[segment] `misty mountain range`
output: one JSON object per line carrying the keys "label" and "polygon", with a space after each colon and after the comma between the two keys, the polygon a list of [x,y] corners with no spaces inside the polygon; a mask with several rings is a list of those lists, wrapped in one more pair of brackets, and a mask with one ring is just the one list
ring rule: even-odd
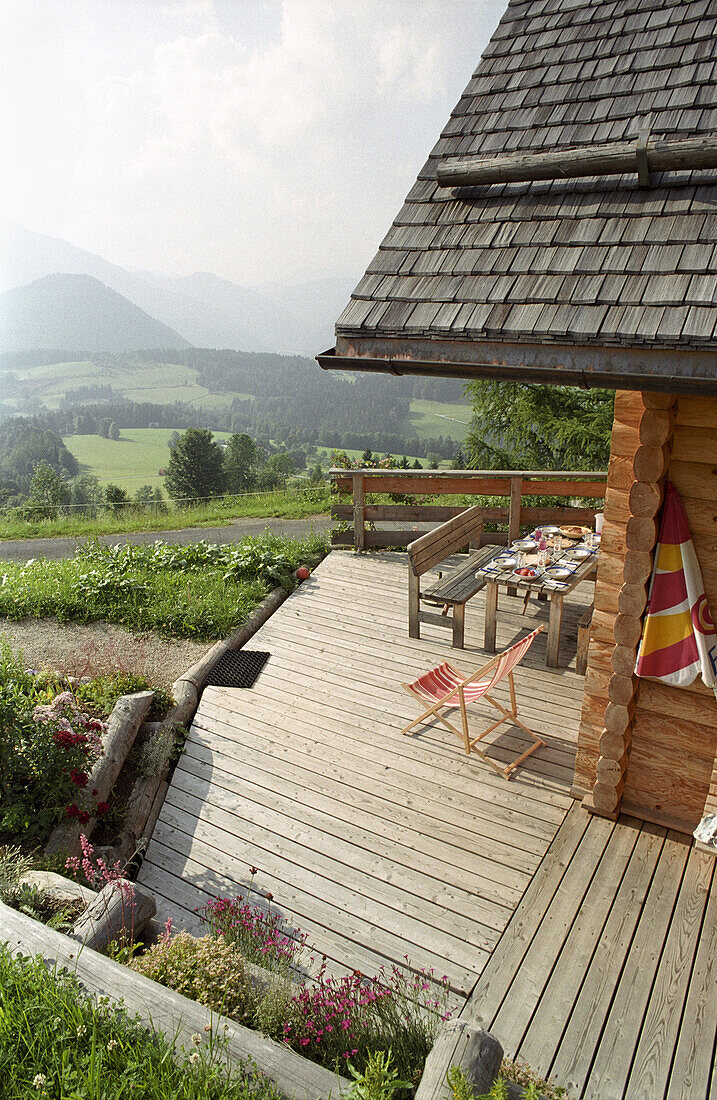
{"label": "misty mountain range", "polygon": [[185,348],[189,346],[314,355],[332,345],[334,321],[346,304],[356,280],[347,278],[326,279],[295,286],[273,283],[256,290],[204,272],[178,278],[128,270],[64,241],[14,226],[4,228],[0,284],[0,351],[13,351],[55,348],[116,352],[149,347]]}

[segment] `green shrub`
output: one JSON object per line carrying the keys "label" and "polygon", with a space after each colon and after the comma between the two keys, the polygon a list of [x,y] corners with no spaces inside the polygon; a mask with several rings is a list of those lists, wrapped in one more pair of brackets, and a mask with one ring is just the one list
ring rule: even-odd
{"label": "green shrub", "polygon": [[169,710],[173,700],[170,692],[151,683],[148,677],[124,671],[97,675],[84,682],[76,683],[74,690],[76,697],[95,713],[105,716],[109,715],[119,697],[149,690],[153,691],[155,696],[152,705],[150,716],[163,716]]}
{"label": "green shrub", "polygon": [[257,995],[246,971],[244,960],[235,946],[210,936],[196,938],[184,931],[172,937],[165,936],[144,955],[134,958],[130,965],[136,971],[224,1015],[245,1023],[252,1021],[257,1002]]}

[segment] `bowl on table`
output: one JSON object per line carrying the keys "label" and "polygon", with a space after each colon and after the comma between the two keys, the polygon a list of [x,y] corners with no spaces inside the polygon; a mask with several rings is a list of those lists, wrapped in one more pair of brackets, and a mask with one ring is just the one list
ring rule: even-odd
{"label": "bowl on table", "polygon": [[529,551],[537,548],[537,542],[533,539],[519,539],[512,543],[511,549],[516,550]]}

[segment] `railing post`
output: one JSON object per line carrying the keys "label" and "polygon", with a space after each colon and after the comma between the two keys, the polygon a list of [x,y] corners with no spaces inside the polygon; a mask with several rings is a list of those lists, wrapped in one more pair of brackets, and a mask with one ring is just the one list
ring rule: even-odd
{"label": "railing post", "polygon": [[520,523],[522,500],[522,476],[513,476],[510,480],[510,498],[508,524],[508,545],[511,545],[520,536]]}
{"label": "railing post", "polygon": [[363,473],[355,473],[352,478],[353,489],[354,523],[354,546],[355,552],[362,552],[365,548],[365,507],[364,484]]}

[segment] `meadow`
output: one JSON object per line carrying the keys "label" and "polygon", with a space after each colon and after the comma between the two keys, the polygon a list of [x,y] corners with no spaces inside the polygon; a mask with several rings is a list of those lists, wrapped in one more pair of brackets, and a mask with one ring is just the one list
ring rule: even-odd
{"label": "meadow", "polygon": [[[111,440],[95,435],[67,435],[62,440],[81,465],[81,472],[94,475],[104,484],[110,482],[124,489],[132,496],[139,487],[147,484],[164,489],[164,478],[159,473],[160,469],[166,468],[169,458],[168,441],[175,429],[167,428],[155,428],[137,429],[126,428],[121,430],[119,440]],[[213,432],[216,441],[228,440],[230,432]]]}

